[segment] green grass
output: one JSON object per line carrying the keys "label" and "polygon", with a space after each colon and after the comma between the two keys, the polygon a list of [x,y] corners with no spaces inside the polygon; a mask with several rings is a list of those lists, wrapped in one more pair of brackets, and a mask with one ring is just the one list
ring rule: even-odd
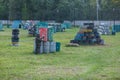
{"label": "green grass", "polygon": [[105,41],[106,45],[104,46],[96,46],[98,45],[92,46],[83,46],[83,45],[79,47],[65,47],[66,44],[69,43],[70,40],[73,39],[76,34],[76,32],[79,30],[76,28],[74,29],[69,29],[65,32],[61,33],[58,33],[54,34],[54,40],[60,42],[61,42],[61,51],[53,54],[49,54],[35,55],[33,53],[33,45],[34,37],[28,37],[27,31],[24,30],[20,30],[20,38],[19,47],[15,47],[11,46],[11,29],[5,29],[5,31],[4,32],[0,32],[0,80],[120,80],[120,33],[116,33],[118,34],[115,36],[102,36],[102,37]]}

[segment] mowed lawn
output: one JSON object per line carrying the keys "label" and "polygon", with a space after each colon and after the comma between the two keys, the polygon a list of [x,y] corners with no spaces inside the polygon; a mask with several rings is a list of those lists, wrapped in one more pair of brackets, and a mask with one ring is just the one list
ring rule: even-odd
{"label": "mowed lawn", "polygon": [[39,55],[35,55],[33,52],[33,45],[34,37],[28,37],[28,32],[25,30],[20,29],[20,38],[19,47],[15,47],[11,46],[11,34],[12,30],[10,29],[5,29],[5,31],[4,32],[0,32],[0,80],[120,80],[120,33],[116,33],[118,34],[115,36],[110,35],[106,36],[102,36],[102,37],[105,41],[106,45],[104,46],[97,46],[99,45],[91,46],[83,46],[83,45],[79,47],[65,47],[66,44],[72,39],[74,39],[74,37],[79,29],[77,28],[72,28],[74,29],[69,29],[65,32],[61,33],[58,33],[54,34],[54,41],[62,42],[61,43],[61,51],[56,53],[45,54]]}

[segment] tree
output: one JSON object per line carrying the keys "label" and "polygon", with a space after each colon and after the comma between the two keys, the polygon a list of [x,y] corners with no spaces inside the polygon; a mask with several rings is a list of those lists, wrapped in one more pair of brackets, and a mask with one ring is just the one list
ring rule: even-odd
{"label": "tree", "polygon": [[[62,22],[64,20],[68,20],[73,21],[74,19],[79,20],[96,20],[96,0],[0,0],[0,19],[9,19],[13,20],[18,19],[23,19],[25,20],[30,19],[34,19],[43,21],[50,20],[55,20],[59,22]],[[112,20],[116,17],[116,19],[120,20],[120,15],[119,17],[120,9],[119,11],[120,5],[120,0],[98,0],[99,2],[100,7],[99,10],[99,19],[102,20]],[[111,16],[113,15],[113,9],[114,7],[116,16]]]}
{"label": "tree", "polygon": [[9,19],[12,20],[18,20],[22,19],[22,12],[21,14],[22,10],[22,0],[10,0],[9,3]]}

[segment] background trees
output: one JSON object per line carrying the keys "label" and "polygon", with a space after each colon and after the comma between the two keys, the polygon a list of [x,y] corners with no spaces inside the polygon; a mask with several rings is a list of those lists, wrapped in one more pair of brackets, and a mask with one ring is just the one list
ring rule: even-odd
{"label": "background trees", "polygon": [[[12,20],[19,19],[25,19],[23,20],[30,19],[35,19],[44,21],[47,20],[55,20],[60,22],[61,21],[65,20],[69,20],[71,21],[75,19],[78,20],[96,20],[96,0],[0,0],[0,19],[8,19]],[[113,20],[114,18],[118,20],[120,20],[120,0],[98,0],[99,2],[99,19],[102,20]]]}

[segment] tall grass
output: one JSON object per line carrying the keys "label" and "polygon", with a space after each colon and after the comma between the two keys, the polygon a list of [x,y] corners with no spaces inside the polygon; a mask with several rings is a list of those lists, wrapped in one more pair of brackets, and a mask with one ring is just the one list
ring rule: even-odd
{"label": "tall grass", "polygon": [[25,30],[20,30],[20,39],[19,46],[17,47],[11,46],[11,29],[5,29],[5,31],[4,32],[0,32],[0,80],[120,80],[120,33],[116,33],[118,34],[115,36],[110,36],[112,35],[106,36],[102,36],[102,37],[105,41],[106,45],[104,46],[96,46],[98,45],[92,46],[83,46],[83,45],[79,47],[65,47],[66,44],[69,43],[70,40],[73,39],[76,34],[76,33],[78,30],[78,28],[72,28],[74,29],[69,29],[65,32],[61,33],[58,33],[54,34],[54,41],[62,42],[61,43],[61,50],[60,52],[47,54],[37,55],[33,54],[33,45],[34,37],[28,37],[27,31]]}

